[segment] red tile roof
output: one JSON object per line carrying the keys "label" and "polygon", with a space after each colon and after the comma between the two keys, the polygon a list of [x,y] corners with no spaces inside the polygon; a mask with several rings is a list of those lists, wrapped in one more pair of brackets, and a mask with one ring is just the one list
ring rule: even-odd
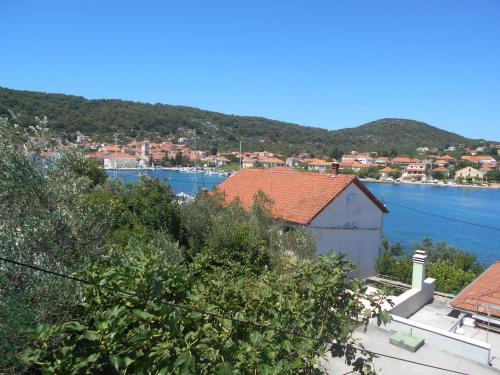
{"label": "red tile roof", "polygon": [[[500,307],[500,262],[498,261],[492,265],[460,293],[451,303],[454,308],[475,313],[487,314],[487,308],[479,305],[490,305]],[[491,315],[500,318],[500,311],[491,309]]]}
{"label": "red tile roof", "polygon": [[402,163],[411,163],[412,161],[412,159],[405,157],[396,157],[392,159],[392,162],[397,164]]}
{"label": "red tile roof", "polygon": [[307,163],[312,166],[319,166],[332,167],[333,163],[334,162],[328,162],[322,159],[316,158],[312,159],[309,159]]}
{"label": "red tile roof", "polygon": [[384,167],[383,169],[379,170],[379,172],[386,173],[388,173],[396,171],[397,170],[389,167]]}
{"label": "red tile roof", "polygon": [[119,152],[115,152],[117,153],[111,153],[104,156],[104,158],[111,159],[136,159],[136,156],[125,153]]}
{"label": "red tile roof", "polygon": [[440,159],[448,161],[452,161],[456,159],[449,155],[445,155],[441,157],[440,158]]}
{"label": "red tile roof", "polygon": [[263,163],[269,163],[280,164],[284,164],[284,161],[280,159],[272,157],[259,157],[258,160],[258,162]]}
{"label": "red tile roof", "polygon": [[272,170],[246,169],[238,172],[218,186],[218,190],[225,194],[225,198],[228,203],[238,199],[247,210],[252,207],[255,194],[261,190],[274,201],[273,210],[274,216],[288,222],[304,225],[308,224],[334,199],[352,183],[359,187],[378,208],[384,212],[388,212],[382,203],[375,198],[371,192],[353,175],[339,175],[335,177],[314,173],[279,170]]}

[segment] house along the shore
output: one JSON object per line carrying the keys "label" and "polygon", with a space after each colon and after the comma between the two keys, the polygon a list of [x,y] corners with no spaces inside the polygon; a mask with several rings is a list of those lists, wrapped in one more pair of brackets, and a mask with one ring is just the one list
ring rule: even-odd
{"label": "house along the shore", "polygon": [[252,207],[255,196],[260,190],[273,200],[272,215],[289,226],[302,226],[308,229],[316,241],[317,255],[333,252],[344,253],[357,266],[357,270],[352,274],[358,277],[367,277],[375,274],[375,265],[381,250],[381,246],[384,214],[389,213],[386,208],[364,185],[355,175],[334,175],[300,172],[287,168],[277,168],[273,169],[243,169],[219,185],[218,190],[224,193],[227,203],[238,198],[244,207],[248,209]]}

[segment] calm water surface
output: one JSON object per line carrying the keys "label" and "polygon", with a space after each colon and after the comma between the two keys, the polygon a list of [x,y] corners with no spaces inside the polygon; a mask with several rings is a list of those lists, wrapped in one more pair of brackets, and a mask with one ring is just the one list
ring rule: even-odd
{"label": "calm water surface", "polygon": [[462,249],[475,252],[480,260],[488,265],[495,261],[500,259],[500,230],[495,230],[473,226],[436,217],[409,210],[395,205],[401,205],[417,209],[422,211],[492,227],[500,228],[500,189],[468,188],[457,188],[415,185],[398,185],[374,183],[366,183],[367,187],[380,199],[385,201],[390,213],[386,215],[384,222],[384,231],[388,239],[392,242],[400,242],[409,248],[424,237],[429,237],[436,241],[443,241]]}
{"label": "calm water surface", "polygon": [[[384,223],[384,233],[391,242],[401,242],[405,247],[410,248],[424,237],[429,237],[436,241],[444,241],[456,247],[476,253],[481,261],[488,265],[495,261],[500,259],[500,230],[482,228],[427,215],[397,206],[401,205],[414,208],[422,211],[476,223],[482,225],[500,228],[500,189],[463,188],[411,185],[398,185],[374,183],[366,183],[367,187],[380,199],[385,201],[390,213],[386,215]],[[165,170],[146,171],[149,176],[160,179],[170,184],[175,193],[183,192],[192,195],[196,192],[195,185],[199,188],[203,186],[210,190],[227,178],[217,175],[206,175]],[[110,177],[116,177],[127,183],[134,183],[138,181],[139,176],[137,171],[109,171]]]}

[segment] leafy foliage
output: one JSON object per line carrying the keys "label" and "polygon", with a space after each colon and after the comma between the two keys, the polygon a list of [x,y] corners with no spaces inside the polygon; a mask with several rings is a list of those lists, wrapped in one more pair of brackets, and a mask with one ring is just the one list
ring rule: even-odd
{"label": "leafy foliage", "polygon": [[[100,285],[136,291],[139,298],[89,286],[84,287],[82,300],[76,308],[75,319],[58,326],[47,326],[37,331],[37,345],[23,354],[26,361],[41,364],[47,373],[73,373],[82,369],[88,372],[166,373],[170,374],[254,373],[296,374],[317,372],[318,359],[329,349],[336,356],[343,355],[352,364],[355,360],[355,352],[350,346],[350,333],[356,324],[355,318],[365,309],[359,300],[365,287],[355,281],[348,281],[346,274],[352,267],[343,259],[336,257],[325,258],[321,262],[307,261],[299,262],[293,275],[282,275],[266,271],[259,275],[247,274],[235,279],[234,273],[227,270],[198,274],[197,262],[190,264],[165,262],[162,253],[140,249],[128,252],[125,261],[122,253],[110,257],[104,265],[92,268],[84,275]],[[218,318],[219,314],[240,320],[253,322],[259,326]],[[278,330],[291,330],[317,340],[282,333]],[[170,305],[171,302],[196,309],[186,310]],[[338,344],[328,349],[327,340],[338,340]],[[202,311],[209,311],[217,316],[207,314]]]}
{"label": "leafy foliage", "polygon": [[[358,371],[371,371],[367,353],[353,349],[352,330],[374,317],[380,324],[388,318],[381,310],[382,295],[365,295],[365,286],[359,281],[346,278],[354,266],[343,257],[332,256],[314,260],[313,240],[303,229],[287,230],[271,217],[272,202],[264,194],[257,194],[252,212],[247,212],[236,202],[228,207],[222,204],[221,196],[200,194],[194,202],[183,205],[177,204],[170,189],[157,180],[145,179],[131,186],[107,180],[79,154],[71,150],[58,154],[51,160],[37,158],[29,141],[35,138],[13,119],[0,121],[0,195],[0,254],[61,273],[74,274],[96,285],[79,284],[47,274],[0,263],[0,369],[8,373],[220,373],[319,373],[318,361],[327,353],[343,358]],[[362,298],[371,302],[372,309],[365,309]],[[42,120],[32,131],[37,132],[45,126]],[[285,334],[282,330],[291,331],[297,335]]]}
{"label": "leafy foliage", "polygon": [[[103,254],[103,246],[111,226],[111,219],[108,213],[109,202],[88,202],[87,197],[96,182],[103,181],[99,174],[82,156],[71,151],[62,152],[51,164],[31,153],[37,146],[28,142],[29,137],[38,136],[43,130],[44,124],[41,119],[34,128],[26,129],[19,126],[17,115],[10,119],[0,118],[0,252],[2,256],[49,268],[57,272],[75,272],[80,265],[95,261]],[[0,269],[0,368],[14,372],[16,368],[15,354],[28,343],[30,327],[42,322],[56,322],[65,317],[68,307],[74,301],[74,284],[1,262]],[[25,152],[19,151],[18,144],[24,141]]]}
{"label": "leafy foliage", "polygon": [[[433,243],[431,239],[425,238],[421,243],[414,246],[415,249],[425,250],[429,258],[429,263],[427,267],[427,276],[436,279],[436,284],[437,290],[448,293],[457,293],[471,282],[484,271],[484,268],[478,260],[475,254],[461,251],[442,242]],[[411,283],[412,277],[412,254],[405,251],[400,244],[390,245],[386,239],[384,242],[384,249],[377,263],[377,269],[380,274],[389,276],[406,283]]]}

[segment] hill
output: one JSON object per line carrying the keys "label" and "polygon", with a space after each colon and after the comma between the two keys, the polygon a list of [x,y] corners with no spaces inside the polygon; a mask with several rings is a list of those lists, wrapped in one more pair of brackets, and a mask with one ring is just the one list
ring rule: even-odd
{"label": "hill", "polygon": [[283,122],[259,117],[230,115],[188,107],[163,104],[150,104],[119,100],[90,100],[78,96],[14,90],[0,87],[0,116],[6,116],[11,110],[22,115],[25,124],[32,122],[35,116],[47,116],[52,133],[71,139],[77,131],[102,141],[111,141],[115,133],[122,142],[128,139],[158,139],[168,137],[178,138],[184,136],[190,137],[192,129],[196,129],[200,147],[214,146],[222,150],[236,150],[241,139],[245,150],[257,151],[265,149],[290,154],[306,150],[318,154],[333,155],[340,150],[374,150],[378,151],[394,149],[400,152],[414,152],[416,147],[422,146],[443,148],[447,145],[456,145],[460,143],[477,144],[478,140],[468,139],[456,134],[448,132],[418,121],[399,119],[384,119],[371,122],[357,127],[338,130],[329,130]]}

